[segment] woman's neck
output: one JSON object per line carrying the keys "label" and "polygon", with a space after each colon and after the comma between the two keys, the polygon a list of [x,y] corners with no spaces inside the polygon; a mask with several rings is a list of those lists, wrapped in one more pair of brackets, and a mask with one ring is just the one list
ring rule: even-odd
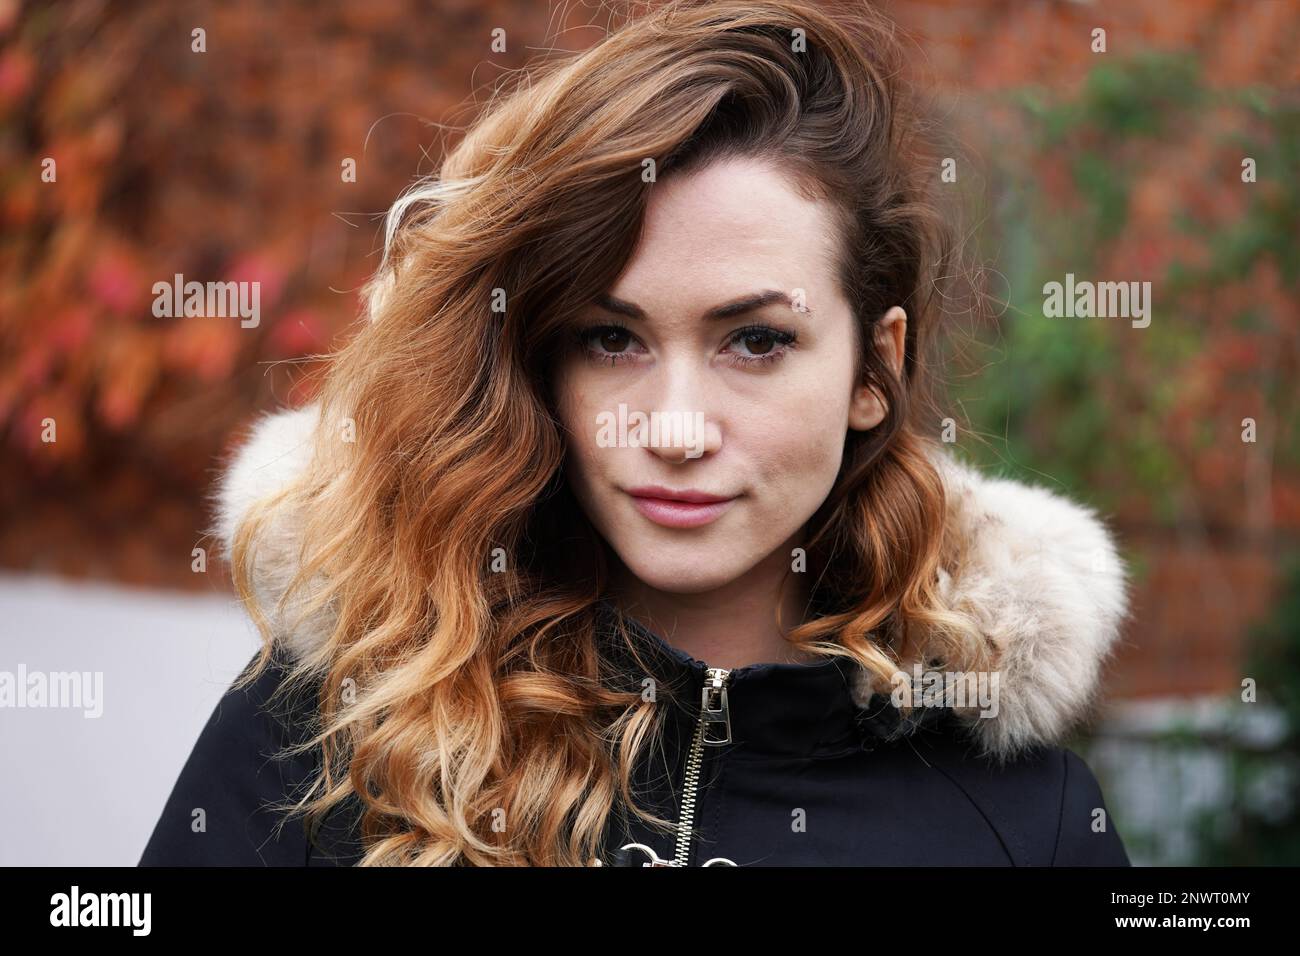
{"label": "woman's neck", "polygon": [[[790,547],[778,549],[742,577],[716,590],[687,594],[663,591],[647,586],[615,560],[614,583],[610,598],[623,612],[649,628],[673,646],[708,665],[730,669],[757,663],[810,663],[821,659],[793,648],[784,635],[804,620],[808,598],[804,574],[790,573]],[[778,606],[783,629],[777,627]]]}

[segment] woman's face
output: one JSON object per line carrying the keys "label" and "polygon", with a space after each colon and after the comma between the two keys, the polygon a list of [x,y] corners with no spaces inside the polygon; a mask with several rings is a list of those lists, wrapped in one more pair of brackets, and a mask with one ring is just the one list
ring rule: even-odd
{"label": "woman's face", "polygon": [[[847,428],[868,429],[881,422],[885,410],[871,390],[855,386],[856,342],[853,316],[834,275],[835,236],[829,207],[802,199],[782,172],[760,161],[735,158],[655,185],[640,246],[604,301],[588,305],[578,317],[583,331],[566,350],[557,370],[556,397],[568,444],[567,474],[572,490],[590,520],[629,570],[645,586],[669,593],[697,594],[730,585],[765,559],[785,564],[801,541],[802,527],[826,498],[839,472]],[[905,316],[897,306],[888,313],[878,340],[887,361],[901,367]]]}

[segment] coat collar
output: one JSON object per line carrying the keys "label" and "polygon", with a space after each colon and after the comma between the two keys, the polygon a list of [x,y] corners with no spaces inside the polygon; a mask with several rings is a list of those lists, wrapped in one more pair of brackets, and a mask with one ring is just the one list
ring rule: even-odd
{"label": "coat collar", "polygon": [[[975,708],[944,713],[956,719],[983,754],[1005,759],[1030,746],[1061,743],[1098,704],[1102,668],[1115,647],[1128,604],[1128,586],[1113,536],[1091,508],[1044,488],[984,475],[942,450],[933,459],[946,484],[948,529],[960,542],[954,562],[940,572],[940,588],[949,604],[974,616],[992,652],[999,685],[997,716],[982,716]],[[234,531],[253,503],[283,487],[307,465],[319,416],[316,404],[262,414],[223,471],[215,494],[216,520],[212,529],[228,562]],[[297,569],[300,516],[284,507],[274,515],[258,542],[258,563],[254,578],[254,598],[288,653],[300,656],[317,647],[331,630],[327,607],[314,612],[290,634],[275,606]],[[874,683],[857,668],[847,674],[850,698],[865,715],[872,734],[895,738],[932,719],[923,712],[916,722],[900,722],[888,696],[892,688]],[[783,677],[778,669],[765,678],[755,669],[746,682]],[[901,667],[908,674],[923,662],[907,661]]]}
{"label": "coat collar", "polygon": [[[824,758],[871,747],[871,728],[856,700],[852,661],[829,659],[812,663],[757,663],[730,669],[727,681],[727,721],[733,743],[731,751],[744,755],[796,758]],[[658,700],[669,703],[669,713],[679,730],[678,739],[689,740],[699,717],[709,665],[671,644],[636,620],[620,614],[603,601],[597,614],[602,653],[614,664],[622,689],[643,691],[642,679],[654,678]],[[637,651],[635,656],[625,647],[613,625],[620,616]]]}

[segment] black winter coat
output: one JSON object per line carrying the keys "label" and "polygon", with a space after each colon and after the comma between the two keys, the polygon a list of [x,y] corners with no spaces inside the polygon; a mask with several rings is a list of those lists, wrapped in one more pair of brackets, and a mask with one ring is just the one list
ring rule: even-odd
{"label": "black winter coat", "polygon": [[[949,601],[976,614],[997,654],[1001,682],[998,715],[983,717],[945,707],[921,707],[909,721],[854,663],[838,659],[812,664],[756,664],[725,671],[709,668],[643,628],[633,625],[668,706],[663,748],[653,748],[634,773],[643,805],[678,824],[677,835],[658,834],[621,812],[608,820],[603,865],[909,865],[1126,866],[1130,862],[1096,780],[1082,759],[1058,743],[1094,701],[1098,676],[1124,614],[1127,596],[1122,571],[1106,528],[1085,507],[1036,487],[986,478],[945,455],[938,463],[947,483],[950,527],[966,541],[960,563],[940,576]],[[318,771],[316,752],[279,760],[275,751],[302,739],[315,699],[306,691],[276,709],[267,705],[287,659],[327,633],[323,626],[311,633],[287,634],[277,645],[277,663],[246,689],[229,691],[220,701],[177,780],[140,862],[144,865],[353,865],[362,857],[355,796],[309,839],[298,816],[288,819],[267,806],[292,796]],[[263,418],[222,485],[220,532],[227,542],[248,503],[290,478],[307,452],[313,420],[311,407]],[[293,555],[294,519],[288,514],[266,534],[264,555]],[[265,568],[259,600],[269,615],[287,567]],[[206,811],[205,832],[192,831],[194,809]],[[643,676],[623,657],[633,685]],[[609,654],[627,653],[613,642]]]}
{"label": "black winter coat", "polygon": [[[904,865],[1127,866],[1129,861],[1113,820],[1101,831],[1094,827],[1095,811],[1106,808],[1098,784],[1084,762],[1069,749],[1039,746],[1001,768],[971,755],[971,746],[946,710],[924,711],[919,722],[901,728],[889,699],[877,697],[875,710],[859,707],[850,696],[845,661],[811,664],[761,664],[738,668],[727,674],[725,708],[718,693],[715,719],[701,722],[702,700],[690,708],[670,694],[664,746],[637,773],[638,793],[649,794],[648,807],[668,819],[681,822],[683,804],[693,806],[694,835],[689,841],[658,835],[638,821],[612,819],[606,841],[606,865],[637,865],[684,860],[687,865]],[[141,865],[353,865],[361,856],[355,803],[343,805],[312,843],[296,817],[276,831],[282,817],[263,805],[284,799],[316,772],[317,762],[308,756],[280,760],[275,751],[302,738],[310,704],[306,694],[295,696],[291,707],[266,707],[283,670],[277,663],[245,690],[229,692],[219,703],[180,776],[141,859]],[[656,675],[684,694],[714,682],[703,665],[649,634],[664,668]],[[206,809],[206,832],[191,831],[192,811]],[[731,743],[691,745],[698,737],[725,741],[729,725]]]}

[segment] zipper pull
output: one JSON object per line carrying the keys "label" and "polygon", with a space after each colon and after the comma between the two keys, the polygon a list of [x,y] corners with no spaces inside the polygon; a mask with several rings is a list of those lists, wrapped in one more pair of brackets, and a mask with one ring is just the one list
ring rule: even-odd
{"label": "zipper pull", "polygon": [[[673,865],[671,861],[661,859],[652,848],[640,843],[633,842],[625,845],[620,849],[624,854],[633,849],[641,850],[648,857],[648,861],[638,864],[642,867],[669,867]],[[625,865],[633,866],[638,865],[630,862]]]}
{"label": "zipper pull", "polygon": [[[727,683],[730,677],[730,670],[711,666],[707,670],[702,692],[701,714],[703,741],[706,745],[716,746],[732,743],[732,736],[728,700]],[[720,725],[722,736],[710,735],[710,725],[716,726]]]}

